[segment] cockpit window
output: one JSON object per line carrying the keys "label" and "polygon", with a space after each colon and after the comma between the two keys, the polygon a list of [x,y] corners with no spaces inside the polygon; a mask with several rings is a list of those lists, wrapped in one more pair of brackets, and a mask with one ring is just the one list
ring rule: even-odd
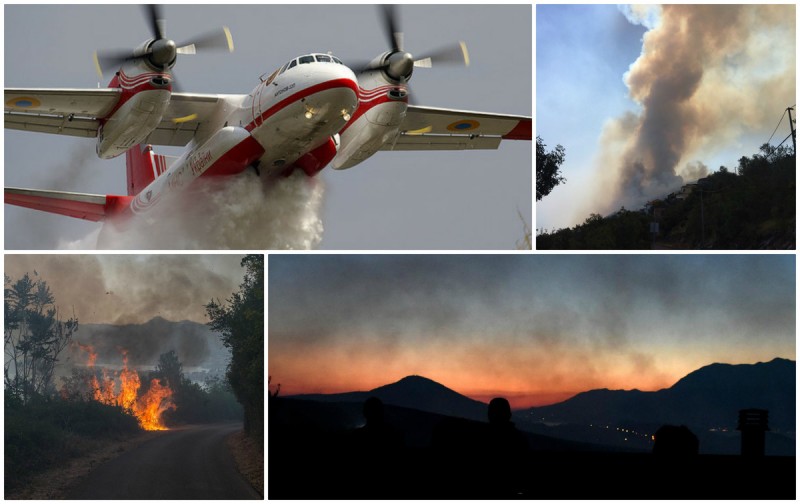
{"label": "cockpit window", "polygon": [[331,56],[331,57],[333,61],[334,62],[338,64],[342,64],[343,66],[343,62],[339,59],[333,56]]}
{"label": "cockpit window", "polygon": [[312,63],[315,61],[314,56],[310,55],[308,56],[303,56],[299,58],[298,59],[299,63],[301,64]]}
{"label": "cockpit window", "polygon": [[288,67],[287,66],[287,70],[292,68],[296,66],[297,64],[297,60],[292,60]]}
{"label": "cockpit window", "polygon": [[319,54],[315,56],[318,62],[332,62],[331,56]]}

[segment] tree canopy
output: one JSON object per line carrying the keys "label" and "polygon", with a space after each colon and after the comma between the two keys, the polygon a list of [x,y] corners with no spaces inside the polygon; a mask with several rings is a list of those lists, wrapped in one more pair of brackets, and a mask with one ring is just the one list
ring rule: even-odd
{"label": "tree canopy", "polygon": [[264,384],[264,255],[249,255],[243,258],[241,265],[245,270],[244,280],[239,289],[224,304],[217,300],[210,301],[205,307],[210,320],[209,325],[212,329],[221,333],[223,344],[231,350],[232,356],[226,375],[237,399],[245,409],[245,431],[252,437],[263,438]]}
{"label": "tree canopy", "polygon": [[561,175],[560,168],[565,160],[565,148],[559,144],[552,151],[546,152],[546,146],[541,138],[537,135],[536,140],[536,200],[538,201],[549,194],[556,186],[566,182],[566,178]]}
{"label": "tree canopy", "polygon": [[4,383],[7,391],[25,402],[38,395],[44,395],[55,391],[53,381],[55,368],[60,353],[68,345],[78,328],[78,321],[75,317],[62,321],[55,303],[55,299],[46,282],[34,271],[33,278],[27,273],[16,281],[12,281],[9,276],[4,276],[4,308],[5,312],[4,327],[5,342]]}
{"label": "tree canopy", "polygon": [[793,149],[784,146],[774,147],[765,143],[754,156],[740,158],[735,173],[723,166],[716,172],[698,181],[685,196],[674,193],[652,201],[644,209],[633,211],[622,209],[617,213],[604,217],[594,214],[575,227],[549,231],[537,230],[536,249],[644,249],[652,247],[651,223],[656,222],[660,225],[655,240],[656,247],[684,249],[795,249],[796,193],[796,157]]}

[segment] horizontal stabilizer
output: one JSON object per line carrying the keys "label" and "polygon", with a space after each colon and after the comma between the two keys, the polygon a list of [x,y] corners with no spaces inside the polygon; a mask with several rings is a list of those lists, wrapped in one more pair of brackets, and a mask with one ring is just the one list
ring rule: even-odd
{"label": "horizontal stabilizer", "polygon": [[14,188],[5,188],[5,203],[47,212],[97,222],[116,215],[122,212],[128,208],[132,197],[111,195],[100,195],[55,191]]}

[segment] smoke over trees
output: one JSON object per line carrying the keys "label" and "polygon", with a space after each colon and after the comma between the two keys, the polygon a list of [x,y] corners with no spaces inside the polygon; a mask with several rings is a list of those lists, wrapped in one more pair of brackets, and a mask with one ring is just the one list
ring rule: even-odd
{"label": "smoke over trees", "polygon": [[795,90],[795,5],[663,5],[657,16],[633,10],[627,13],[629,19],[652,28],[644,36],[641,56],[632,64],[625,77],[630,97],[641,107],[638,113],[629,112],[607,123],[600,141],[602,147],[596,163],[598,191],[584,213],[595,212],[605,215],[622,207],[638,208],[651,199],[669,194],[684,183],[707,174],[696,161],[698,157],[711,155],[735,141],[742,135],[759,129],[793,102]]}

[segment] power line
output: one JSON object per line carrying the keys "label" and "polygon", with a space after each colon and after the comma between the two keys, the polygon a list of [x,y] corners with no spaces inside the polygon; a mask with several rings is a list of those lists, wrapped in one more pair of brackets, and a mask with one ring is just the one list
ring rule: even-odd
{"label": "power line", "polygon": [[792,133],[791,133],[776,147],[779,147],[787,140],[792,136]]}
{"label": "power line", "polygon": [[769,144],[771,140],[776,132],[782,121],[784,116],[785,116],[788,109],[785,109],[774,130],[772,134],[766,143]]}

